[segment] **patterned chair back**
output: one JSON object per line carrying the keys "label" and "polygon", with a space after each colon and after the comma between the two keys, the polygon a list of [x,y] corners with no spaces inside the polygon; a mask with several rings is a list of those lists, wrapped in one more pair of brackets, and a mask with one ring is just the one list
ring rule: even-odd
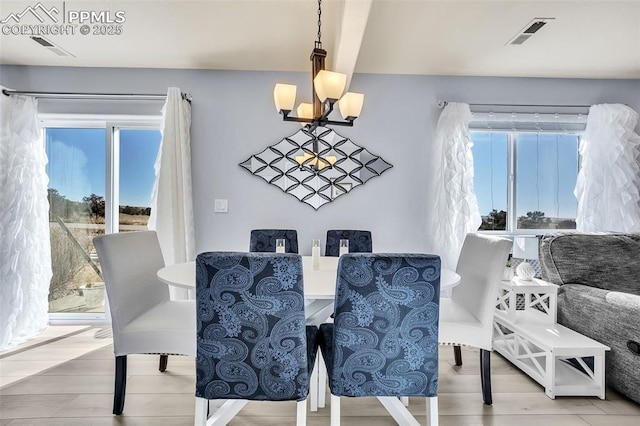
{"label": "patterned chair back", "polygon": [[437,395],[438,372],[438,331],[441,263],[439,256],[424,254],[348,254],[341,257],[339,261],[336,291],[334,324],[322,324],[321,329],[321,343],[329,376],[331,394],[338,396],[418,396],[429,397]]}
{"label": "patterned chair back", "polygon": [[265,252],[276,253],[276,239],[285,239],[285,253],[291,253],[298,254],[298,245],[297,230],[272,229],[257,229],[251,231],[249,252]]}
{"label": "patterned chair back", "polygon": [[339,256],[339,246],[341,238],[349,240],[349,253],[372,253],[372,236],[370,231],[352,230],[328,230],[326,238],[325,256],[331,256],[335,257]]}
{"label": "patterned chair back", "polygon": [[307,349],[307,331],[305,320],[301,256],[294,255],[251,253],[209,252],[197,255],[196,265],[197,333],[196,396],[208,399],[234,399],[279,401],[288,400],[305,400],[309,389],[309,377],[315,358],[315,341],[309,344],[313,351]]}

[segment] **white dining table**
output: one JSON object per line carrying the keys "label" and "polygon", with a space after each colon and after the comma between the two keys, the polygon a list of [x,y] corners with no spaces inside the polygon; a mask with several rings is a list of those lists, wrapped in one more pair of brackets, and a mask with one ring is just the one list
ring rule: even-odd
{"label": "white dining table", "polygon": [[[313,269],[311,256],[302,256],[305,299],[328,299],[333,300],[335,295],[335,288],[337,269],[339,257],[320,257],[319,267],[318,271]],[[195,261],[171,265],[162,268],[157,272],[157,276],[160,281],[166,284],[191,290],[195,290]],[[442,291],[456,286],[460,281],[460,275],[451,270],[442,268],[441,272],[440,287]]]}
{"label": "white dining table", "polygon": [[[318,325],[326,321],[333,311],[333,302],[335,295],[335,287],[339,257],[320,257],[319,268],[314,270],[311,256],[302,256],[305,305],[305,311],[308,325]],[[158,279],[163,283],[195,291],[195,261],[166,266],[157,272]],[[452,288],[460,283],[460,275],[451,270],[442,268],[440,286],[442,291]]]}

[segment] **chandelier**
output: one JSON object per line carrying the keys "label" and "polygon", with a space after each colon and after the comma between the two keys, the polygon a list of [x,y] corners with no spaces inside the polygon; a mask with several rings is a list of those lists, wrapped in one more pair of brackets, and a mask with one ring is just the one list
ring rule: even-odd
{"label": "chandelier", "polygon": [[[312,95],[313,103],[301,103],[296,110],[296,116],[290,115],[295,103],[297,87],[294,85],[278,83],[274,89],[274,98],[276,109],[283,117],[283,121],[300,122],[307,131],[312,132],[318,127],[322,127],[327,125],[352,126],[354,121],[359,115],[363,106],[364,94],[348,92],[343,95],[346,83],[346,75],[344,74],[325,70],[325,60],[327,53],[322,47],[321,36],[321,0],[318,0],[318,37],[311,55],[312,69]],[[305,154],[308,158],[300,159],[299,163],[314,164],[318,169],[327,166],[332,166],[331,159],[320,159],[315,150],[313,154]],[[336,101],[344,121],[332,120],[327,117],[333,112]]]}

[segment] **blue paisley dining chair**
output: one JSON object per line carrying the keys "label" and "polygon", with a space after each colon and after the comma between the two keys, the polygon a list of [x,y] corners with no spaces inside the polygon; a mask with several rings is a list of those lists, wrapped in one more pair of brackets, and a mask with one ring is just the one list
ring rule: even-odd
{"label": "blue paisley dining chair", "polygon": [[[249,400],[270,401],[298,401],[297,412],[298,425],[306,424],[306,400],[309,390],[309,380],[315,360],[317,326],[305,326],[302,259],[297,254],[209,252],[198,254],[196,261],[196,300],[197,304],[196,323],[196,425],[227,423]],[[208,400],[227,400],[207,422]]]}
{"label": "blue paisley dining chair", "polygon": [[349,242],[349,253],[372,253],[372,236],[370,231],[354,230],[328,230],[326,235],[325,256],[330,256],[335,257],[339,256],[339,245],[341,239],[347,239]]}
{"label": "blue paisley dining chair", "polygon": [[279,229],[256,229],[251,231],[249,252],[267,252],[276,253],[276,239],[285,239],[285,253],[291,253],[298,254],[298,244],[297,231],[295,230]]}
{"label": "blue paisley dining chair", "polygon": [[340,424],[340,396],[359,397],[376,396],[398,424],[419,424],[397,397],[418,396],[427,398],[427,425],[438,425],[437,395],[438,385],[438,336],[441,262],[439,256],[426,254],[346,254],[339,259],[336,288],[334,324],[321,324],[318,339],[326,365],[331,393],[331,426]]}

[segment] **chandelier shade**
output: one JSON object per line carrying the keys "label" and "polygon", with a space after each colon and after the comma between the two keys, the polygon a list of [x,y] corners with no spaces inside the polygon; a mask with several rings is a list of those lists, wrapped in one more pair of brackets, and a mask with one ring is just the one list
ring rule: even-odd
{"label": "chandelier shade", "polygon": [[295,103],[297,89],[296,85],[284,84],[279,83],[275,85],[274,92],[274,100],[277,111],[291,111]]}
{"label": "chandelier shade", "polygon": [[[296,110],[297,114],[298,117],[308,119],[312,119],[313,117],[313,104],[309,103],[301,103]],[[305,125],[305,122],[300,124]]]}
{"label": "chandelier shade", "polygon": [[364,96],[363,94],[357,93],[348,92],[338,102],[340,111],[343,118],[347,120],[350,119],[354,119],[359,116],[363,106]]}
{"label": "chandelier shade", "polygon": [[334,102],[342,96],[346,83],[346,75],[341,73],[333,72],[324,70],[320,70],[314,79],[314,87],[316,94],[321,102],[325,102],[327,100]]}

